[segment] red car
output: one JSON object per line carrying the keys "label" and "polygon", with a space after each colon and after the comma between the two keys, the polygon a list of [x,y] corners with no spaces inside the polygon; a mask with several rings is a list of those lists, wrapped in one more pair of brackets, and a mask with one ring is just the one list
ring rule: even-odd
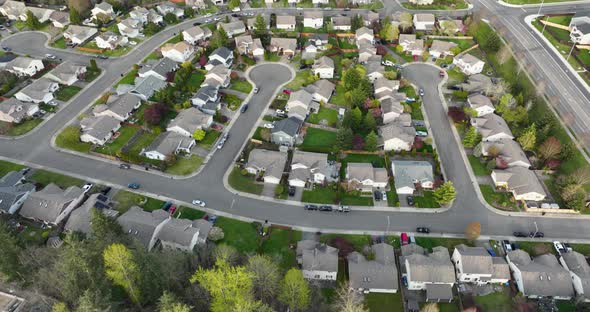
{"label": "red car", "polygon": [[173,215],[177,209],[177,206],[176,205],[172,205],[169,210],[170,215]]}
{"label": "red car", "polygon": [[409,241],[407,233],[403,232],[402,234],[401,232],[401,244],[402,246],[410,244],[409,243]]}
{"label": "red car", "polygon": [[445,76],[445,72],[441,70],[439,73],[439,75],[441,78]]}
{"label": "red car", "polygon": [[289,95],[293,92],[289,89],[284,89],[283,92],[284,94]]}

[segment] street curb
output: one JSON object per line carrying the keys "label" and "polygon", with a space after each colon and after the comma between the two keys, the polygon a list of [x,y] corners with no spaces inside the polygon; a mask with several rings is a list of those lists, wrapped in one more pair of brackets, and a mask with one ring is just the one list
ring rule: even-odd
{"label": "street curb", "polygon": [[545,3],[541,4],[542,3],[536,4],[525,4],[521,5],[515,4],[511,4],[501,0],[498,0],[497,3],[505,7],[514,8],[536,8],[541,6],[561,6],[568,5],[585,4],[590,3],[590,0],[566,1],[562,2]]}

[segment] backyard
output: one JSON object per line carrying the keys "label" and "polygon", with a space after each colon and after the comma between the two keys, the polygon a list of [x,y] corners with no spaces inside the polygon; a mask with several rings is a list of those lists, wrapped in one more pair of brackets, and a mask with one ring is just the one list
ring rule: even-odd
{"label": "backyard", "polygon": [[216,244],[226,244],[235,247],[240,252],[244,254],[251,254],[257,252],[260,239],[255,227],[252,223],[243,222],[241,221],[224,217],[218,217],[215,226],[220,227],[224,233],[224,238]]}
{"label": "backyard", "polygon": [[332,151],[333,147],[336,143],[336,132],[321,129],[313,128],[307,128],[305,137],[303,142],[301,146],[300,146],[303,150],[313,152],[328,152]]}
{"label": "backyard", "polygon": [[509,293],[507,288],[503,291],[497,292],[487,295],[483,296],[474,296],[473,298],[476,304],[481,307],[483,311],[506,312],[512,311],[513,303],[512,299]]}
{"label": "backyard", "polygon": [[320,107],[319,112],[311,114],[308,119],[307,122],[314,124],[320,124],[335,127],[338,121],[338,113],[336,110],[328,108],[322,107]]}
{"label": "backyard", "polygon": [[475,175],[478,176],[488,176],[491,174],[491,170],[490,170],[482,163],[478,157],[469,154],[468,159],[470,164],[472,168]]}
{"label": "backyard", "polygon": [[295,231],[287,229],[273,227],[270,232],[270,236],[265,240],[263,242],[261,248],[263,253],[272,257],[276,257],[276,261],[279,262],[280,266],[283,270],[287,270],[292,267],[296,266],[295,251],[289,247],[291,244],[295,244],[301,240],[302,234],[300,231]]}

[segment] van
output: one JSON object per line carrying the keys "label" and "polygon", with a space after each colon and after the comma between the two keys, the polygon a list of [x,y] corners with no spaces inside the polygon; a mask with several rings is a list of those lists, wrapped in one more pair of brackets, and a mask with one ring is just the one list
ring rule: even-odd
{"label": "van", "polygon": [[416,241],[414,236],[412,236],[414,235],[410,236],[410,243],[412,244],[416,244]]}

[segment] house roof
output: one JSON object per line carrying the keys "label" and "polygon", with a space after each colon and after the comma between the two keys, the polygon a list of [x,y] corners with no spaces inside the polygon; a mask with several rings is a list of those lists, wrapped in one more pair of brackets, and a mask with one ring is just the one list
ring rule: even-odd
{"label": "house roof", "polygon": [[251,35],[242,35],[234,38],[236,46],[238,47],[242,45],[248,45],[253,44],[253,40]]}
{"label": "house roof", "polygon": [[374,35],[374,34],[373,30],[366,27],[362,27],[358,29],[357,29],[355,33],[355,37],[358,38],[364,35],[370,35],[372,38]]}
{"label": "house roof", "polygon": [[46,94],[51,92],[50,90],[56,86],[57,86],[57,83],[47,78],[43,77],[33,81],[30,85],[28,85],[18,92],[24,94],[33,99],[37,99],[39,100],[43,99]]}
{"label": "house roof", "polygon": [[172,72],[178,68],[178,63],[175,61],[167,57],[156,60],[151,60],[145,65],[140,68],[139,73],[143,74],[149,71],[152,71],[166,78],[168,73]]}
{"label": "house roof", "polygon": [[356,163],[348,162],[347,165],[347,179],[352,180],[363,181],[369,179],[375,182],[386,182],[388,179],[387,170],[384,168],[375,168],[369,163]]}
{"label": "house roof", "polygon": [[64,31],[64,35],[68,35],[79,39],[80,41],[84,41],[96,33],[97,33],[97,29],[95,28],[85,26],[73,25],[69,25],[65,32]]}
{"label": "house roof", "polygon": [[456,43],[448,41],[436,40],[434,40],[430,48],[430,51],[433,52],[446,53],[450,52],[451,49],[458,46]]}
{"label": "house roof", "polygon": [[482,136],[484,140],[489,137],[495,135],[503,133],[513,137],[512,132],[503,118],[495,114],[488,114],[484,116],[478,117],[472,119],[472,123],[476,126],[478,131]]}
{"label": "house roof", "polygon": [[396,189],[404,187],[409,187],[414,189],[415,183],[434,182],[432,166],[429,162],[425,161],[397,160],[393,160],[391,164],[395,182]]}
{"label": "house roof", "polygon": [[301,258],[303,270],[317,271],[338,272],[338,249],[324,244],[309,240],[305,240],[297,243],[297,256]]}
{"label": "house roof", "polygon": [[19,56],[17,56],[11,60],[6,63],[5,67],[6,69],[19,68],[27,68],[32,65],[30,64],[34,61],[38,61],[37,60],[29,57]]}
{"label": "house roof", "polygon": [[[319,40],[324,41],[328,41],[329,39],[329,35],[324,33],[312,33],[308,35],[308,38],[311,40],[317,41]],[[307,12],[313,12],[311,11],[304,11]]]}
{"label": "house roof", "polygon": [[428,283],[430,284],[426,284],[426,296],[427,300],[434,300],[449,301],[453,299],[454,297],[451,285],[447,284],[434,284]]}
{"label": "house roof", "polygon": [[0,111],[5,114],[11,116],[14,120],[19,121],[23,119],[27,114],[29,110],[32,106],[37,106],[37,104],[31,103],[23,102],[15,98],[8,98],[0,103]]}
{"label": "house roof", "polygon": [[461,86],[463,90],[470,92],[486,92],[489,86],[492,85],[492,79],[489,77],[483,74],[475,74],[468,77],[467,82],[462,83]]}
{"label": "house roof", "polygon": [[48,73],[48,77],[50,78],[54,77],[60,80],[64,81],[68,80],[72,76],[76,76],[82,70],[86,68],[86,66],[81,64],[76,64],[68,62],[63,62],[65,63],[61,63]]}
{"label": "house roof", "polygon": [[356,289],[360,288],[367,289],[398,289],[398,285],[397,270],[395,262],[395,256],[393,246],[383,243],[379,243],[369,247],[375,256],[374,260],[369,261],[361,254],[357,252],[353,252],[347,257],[348,261],[348,266],[349,278],[352,288]]}
{"label": "house roof", "polygon": [[313,18],[311,19],[323,18],[323,12],[319,11],[304,11],[303,15],[305,19],[306,18]]}
{"label": "house roof", "polygon": [[220,23],[219,25],[228,33],[233,33],[237,31],[245,30],[245,24],[241,21],[232,21],[234,22],[226,23]]}
{"label": "house roof", "polygon": [[433,252],[429,254],[413,253],[404,257],[410,267],[408,271],[411,271],[411,280],[416,282],[437,283],[455,283],[455,271],[447,249],[439,246],[433,248]]}
{"label": "house roof", "polygon": [[533,259],[530,258],[529,254],[521,249],[507,252],[507,260],[511,263],[521,272],[521,278],[525,295],[528,296],[532,295],[552,297],[556,296],[567,297],[573,296],[574,292],[569,272],[559,264],[554,255],[550,254],[546,254],[538,256]]}
{"label": "house roof", "polygon": [[195,236],[202,236],[201,231],[206,231],[205,238],[212,226],[210,222],[199,222],[183,219],[172,218],[163,225],[156,237],[162,241],[174,243],[189,248],[192,241]]}
{"label": "house roof", "polygon": [[280,38],[273,37],[271,40],[270,45],[285,50],[295,51],[297,47],[297,39],[289,38]]}
{"label": "house roof", "polygon": [[63,190],[52,182],[43,189],[43,190],[30,194],[23,204],[19,214],[25,217],[37,219],[52,223],[56,221],[59,215],[70,203],[83,194],[83,190],[75,185]]}
{"label": "house roof", "polygon": [[49,17],[51,21],[56,22],[62,24],[69,24],[70,22],[69,13],[67,12],[57,11],[53,11]]}
{"label": "house roof", "polygon": [[401,125],[397,123],[389,123],[379,128],[379,132],[384,141],[397,138],[397,139],[401,140],[410,144],[414,142],[416,134],[415,128],[410,126]]}
{"label": "house roof", "polygon": [[139,77],[136,79],[135,86],[132,92],[143,95],[147,98],[151,97],[155,92],[166,87],[168,83],[154,76],[150,75],[143,78]]}
{"label": "house roof", "polygon": [[142,244],[148,248],[152,237],[157,226],[168,219],[169,215],[166,211],[159,209],[149,212],[144,210],[136,206],[134,206],[120,216],[117,220],[124,232],[137,239]]}
{"label": "house roof", "polygon": [[375,90],[383,88],[385,88],[389,90],[394,91],[399,89],[400,81],[398,80],[391,80],[381,77],[376,79],[373,83]]}
{"label": "house roof", "polygon": [[320,96],[329,100],[335,88],[335,84],[325,79],[320,79],[312,84],[307,86],[306,89],[309,93],[315,94],[316,93]]}
{"label": "house roof", "polygon": [[289,107],[289,103],[295,102],[299,102],[306,106],[310,105],[313,99],[313,97],[310,93],[303,89],[301,89],[291,93],[287,104]]}
{"label": "house roof", "polygon": [[12,205],[20,199],[27,193],[35,190],[35,186],[30,183],[22,183],[24,176],[24,171],[11,171],[4,176],[0,180],[0,211],[8,212]]}
{"label": "house roof", "polygon": [[248,162],[246,167],[265,171],[265,176],[269,176],[278,178],[282,178],[281,177],[284,171],[285,166],[287,159],[287,154],[280,152],[261,149],[253,149],[250,153],[248,158]]}
{"label": "house roof", "polygon": [[395,99],[391,97],[389,97],[384,99],[380,102],[382,113],[387,114],[385,113],[395,112],[399,114],[403,113],[404,109],[404,108],[400,101]]}
{"label": "house roof", "polygon": [[526,155],[519,144],[515,141],[510,139],[504,139],[494,142],[482,142],[482,151],[487,153],[492,146],[494,146],[500,149],[500,157],[505,161],[509,163],[521,162],[530,166],[531,164]]}
{"label": "house roof", "polygon": [[492,257],[493,272],[492,277],[492,278],[497,279],[502,279],[509,280],[511,279],[509,267],[505,259],[500,257]]}
{"label": "house roof", "polygon": [[2,6],[2,7],[7,14],[17,16],[25,13],[25,8],[26,10],[25,3],[23,2],[10,0],[6,0]]}
{"label": "house roof", "polygon": [[315,60],[313,65],[312,66],[313,69],[323,68],[334,69],[334,61],[330,58],[326,56],[323,56],[318,59]]}
{"label": "house roof", "polygon": [[174,50],[180,53],[183,53],[188,50],[192,50],[194,48],[184,41],[179,41],[181,42],[173,43],[168,43],[164,45],[161,49],[162,53]]}
{"label": "house roof", "polygon": [[584,298],[590,298],[590,267],[584,255],[576,251],[570,251],[572,252],[562,253],[561,256],[566,265],[569,271],[573,273],[579,277],[583,288],[583,294]]}
{"label": "house roof", "polygon": [[295,16],[287,15],[279,15],[277,16],[276,17],[276,24],[279,25],[292,25],[296,24],[296,20]]}
{"label": "house roof", "polygon": [[282,132],[292,137],[293,137],[298,134],[300,127],[301,129],[302,122],[300,119],[293,117],[288,117],[290,118],[283,119],[276,122],[274,127],[271,131],[271,133],[275,133]]}
{"label": "house roof", "polygon": [[547,195],[541,183],[533,171],[520,166],[515,166],[502,170],[494,170],[496,183],[502,182],[507,184],[507,188],[516,194],[519,195],[530,193],[537,193],[546,196]]}
{"label": "house roof", "polygon": [[200,99],[204,101],[208,101],[209,99],[216,98],[218,94],[218,89],[212,86],[204,86],[198,90],[194,97]]}
{"label": "house roof", "polygon": [[419,14],[415,14],[414,16],[414,20],[418,22],[425,22],[433,23],[435,22],[435,18],[434,14],[428,13],[421,13]]}
{"label": "house roof", "polygon": [[96,116],[86,117],[81,120],[80,123],[81,124],[83,133],[94,138],[101,140],[105,139],[111,132],[120,125],[120,121],[110,116]]}
{"label": "house roof", "polygon": [[172,155],[180,148],[188,148],[194,141],[193,137],[189,138],[181,135],[174,132],[164,132],[159,135],[154,140],[145,150],[144,152],[150,152],[154,151],[166,156]]}
{"label": "house roof", "polygon": [[333,16],[332,19],[333,26],[351,26],[351,18],[346,16]]}
{"label": "house roof", "polygon": [[111,11],[113,10],[113,6],[110,4],[106,2],[102,2],[95,5],[95,8],[97,8],[103,11]]}
{"label": "house roof", "polygon": [[299,150],[294,150],[292,158],[291,165],[300,164],[304,165],[308,168],[315,168],[319,167],[322,163],[327,163],[328,159],[328,155],[327,154],[311,152],[307,152]]}
{"label": "house roof", "polygon": [[479,94],[472,94],[468,96],[468,102],[471,107],[475,109],[483,107],[489,107],[494,108],[494,106],[489,98],[483,95]]}
{"label": "house roof", "polygon": [[461,273],[474,274],[493,274],[494,271],[493,266],[492,258],[485,248],[481,247],[469,247],[463,244],[455,246],[455,250],[461,255],[462,269]]}
{"label": "house roof", "polygon": [[480,59],[468,53],[464,53],[466,54],[462,54],[455,57],[456,58],[464,63],[471,65],[474,65],[480,62],[482,62]]}
{"label": "house roof", "polygon": [[206,27],[202,28],[199,26],[194,26],[183,31],[183,33],[185,33],[192,37],[197,37],[201,36],[204,37],[208,37],[212,35],[212,33],[210,29]]}
{"label": "house roof", "polygon": [[376,60],[376,61],[371,60],[367,62],[366,67],[365,65],[367,75],[369,75],[373,73],[379,73],[383,74],[385,71],[385,69],[380,60]]}
{"label": "house roof", "polygon": [[137,105],[139,105],[141,101],[139,98],[130,94],[125,94],[112,101],[109,107],[109,110],[118,115],[124,117],[131,113]]}
{"label": "house roof", "polygon": [[91,232],[91,227],[92,215],[91,210],[95,209],[107,216],[115,218],[114,217],[118,216],[118,211],[113,209],[112,205],[108,197],[99,193],[96,193],[89,196],[82,206],[72,211],[64,228],[69,231],[78,231],[87,234]]}
{"label": "house roof", "polygon": [[179,114],[172,120],[169,123],[167,127],[169,128],[176,127],[183,129],[192,134],[197,130],[205,126],[212,117],[212,116],[204,113],[194,107],[192,107],[187,109],[181,110]]}

